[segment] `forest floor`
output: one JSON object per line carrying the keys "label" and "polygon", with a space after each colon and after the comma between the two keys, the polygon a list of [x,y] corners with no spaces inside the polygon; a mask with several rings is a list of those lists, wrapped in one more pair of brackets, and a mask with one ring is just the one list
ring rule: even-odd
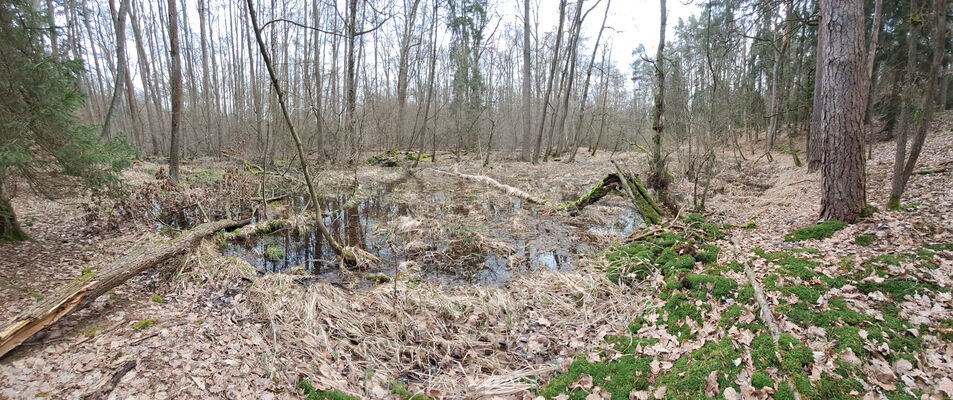
{"label": "forest floor", "polygon": [[[795,166],[789,153],[743,160],[739,171],[730,152],[721,156],[706,215],[683,214],[664,231],[634,230],[638,221],[622,197],[612,196],[574,216],[548,207],[532,206],[482,185],[434,172],[432,168],[484,175],[557,203],[572,201],[613,170],[608,154],[582,155],[577,163],[506,163],[483,169],[476,157],[454,160],[447,155],[408,176],[399,168],[324,169],[316,179],[330,215],[330,226],[347,244],[364,247],[381,258],[380,263],[352,272],[331,264],[325,244],[293,217],[307,206],[295,177],[267,176],[268,194],[293,193],[269,205],[270,217],[285,221],[281,227],[260,223],[243,230],[251,239],[214,238],[188,255],[129,280],[85,309],[64,318],[0,360],[0,398],[81,398],[107,390],[109,398],[297,398],[310,393],[312,398],[488,398],[793,398],[793,390],[802,398],[952,398],[953,386],[953,173],[915,174],[906,192],[903,211],[884,211],[893,160],[893,143],[878,143],[868,164],[868,202],[882,210],[854,225],[794,232],[814,224],[819,209],[820,175]],[[242,208],[232,199],[259,194],[257,177],[224,161],[199,160],[184,166],[187,189],[163,188],[159,164],[140,162],[126,174],[133,200],[89,206],[89,199],[53,202],[22,193],[13,203],[33,242],[0,244],[0,319],[8,319],[90,268],[107,262],[141,244],[186,227],[203,214]],[[917,169],[929,169],[953,160],[953,115],[945,114],[927,140]],[[782,334],[774,343],[743,267],[751,268]],[[206,199],[190,216],[159,222],[151,207],[181,209],[196,199]],[[613,158],[639,170],[641,156],[631,153]]]}

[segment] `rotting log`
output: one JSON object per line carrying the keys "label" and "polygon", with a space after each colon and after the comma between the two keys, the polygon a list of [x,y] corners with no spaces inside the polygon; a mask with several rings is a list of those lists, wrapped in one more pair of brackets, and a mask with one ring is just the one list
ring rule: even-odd
{"label": "rotting log", "polygon": [[237,221],[229,220],[222,220],[203,224],[183,233],[174,239],[159,241],[142,245],[100,269],[85,273],[57,289],[54,294],[48,296],[42,301],[9,321],[0,333],[0,358],[36,333],[67,315],[86,306],[103,294],[143,271],[189,251],[204,238],[224,229],[239,227],[248,224],[250,220]]}
{"label": "rotting log", "polygon": [[618,190],[622,187],[619,175],[610,172],[605,178],[577,200],[569,203],[558,205],[557,208],[568,211],[571,213],[577,213],[587,206],[596,202],[613,191]]}

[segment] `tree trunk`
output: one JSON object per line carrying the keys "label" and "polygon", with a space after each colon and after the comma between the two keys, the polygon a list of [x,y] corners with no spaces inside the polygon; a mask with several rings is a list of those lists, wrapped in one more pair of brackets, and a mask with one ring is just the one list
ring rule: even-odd
{"label": "tree trunk", "polygon": [[653,139],[652,170],[649,179],[649,186],[657,191],[659,198],[664,198],[669,184],[669,178],[665,170],[664,159],[662,155],[662,137],[664,130],[664,99],[665,83],[664,60],[665,33],[667,9],[665,0],[660,0],[661,15],[660,20],[660,34],[655,63],[656,81],[656,89],[654,95],[654,108],[652,124],[652,128],[655,132]]}
{"label": "tree trunk", "polygon": [[[111,120],[116,108],[120,101],[126,77],[126,51],[125,28],[126,16],[128,12],[130,0],[121,0],[118,12],[115,17],[114,26],[116,37],[116,55],[117,59],[116,68],[114,79],[114,89],[111,101],[105,116],[100,136],[103,138],[108,138],[112,136],[111,127]],[[114,8],[114,1],[111,0],[109,4],[112,11]]]}
{"label": "tree trunk", "polygon": [[[923,97],[920,110],[922,117],[917,128],[908,158],[904,164],[903,155],[906,145],[906,132],[901,132],[898,136],[897,156],[891,193],[888,203],[888,209],[895,210],[899,209],[901,202],[901,197],[912,174],[926,138],[935,110],[936,92],[939,72],[944,54],[944,50],[946,39],[946,0],[934,0],[934,35],[932,43],[936,43],[936,48],[933,54],[927,79],[922,91]],[[899,138],[901,135],[904,140],[902,144]]]}
{"label": "tree trunk", "polygon": [[820,98],[819,120],[823,137],[823,150],[822,169],[823,195],[820,215],[822,220],[837,220],[852,223],[856,221],[865,205],[864,162],[862,143],[864,111],[867,103],[867,85],[864,74],[865,55],[864,50],[864,21],[862,0],[822,0],[821,5],[821,30],[828,40],[824,47],[818,50],[823,52],[822,74],[824,78],[820,93],[814,95]]}
{"label": "tree trunk", "polygon": [[555,77],[559,59],[558,55],[562,39],[565,16],[566,0],[560,0],[559,11],[559,20],[556,41],[554,45],[553,57],[551,65],[545,93],[541,108],[541,118],[533,152],[532,163],[535,164],[538,162],[541,150],[543,133],[545,125],[546,117],[549,105],[549,98],[552,92],[553,86],[553,82]]}
{"label": "tree trunk", "polygon": [[11,320],[0,333],[0,358],[36,333],[67,315],[88,305],[101,295],[143,271],[187,252],[204,238],[218,231],[247,224],[248,220],[240,222],[223,220],[204,224],[184,233],[171,241],[167,240],[141,245],[128,254],[89,274],[85,274],[57,289],[55,293]]}
{"label": "tree trunk", "polygon": [[397,127],[396,131],[398,143],[402,143],[406,121],[404,114],[405,114],[408,80],[408,63],[410,48],[410,42],[417,11],[421,0],[413,0],[410,11],[405,15],[405,27],[401,41],[398,66],[397,97],[398,106],[397,109]]}
{"label": "tree trunk", "polygon": [[[824,84],[824,68],[826,61],[827,33],[827,29],[818,29],[814,93],[812,105],[811,125],[807,145],[807,151],[808,171],[813,172],[818,170],[822,163],[824,152],[824,137],[822,132],[821,119],[821,94]],[[825,23],[824,16],[822,13],[819,17],[819,26]]]}
{"label": "tree trunk", "polygon": [[171,144],[169,160],[169,176],[173,181],[177,181],[179,176],[179,165],[181,126],[183,102],[182,93],[182,80],[179,53],[178,24],[175,0],[168,0],[169,27],[170,45],[170,76],[171,110],[172,117],[170,139]]}
{"label": "tree trunk", "polygon": [[787,9],[785,18],[782,29],[782,44],[778,51],[775,53],[776,57],[773,68],[771,94],[770,99],[769,120],[768,151],[773,148],[777,137],[779,110],[778,104],[779,90],[778,86],[783,75],[783,65],[790,38],[790,28],[792,16],[792,0],[788,0],[786,5]]}
{"label": "tree trunk", "polygon": [[522,77],[522,121],[523,125],[522,144],[520,157],[521,161],[529,161],[532,143],[532,133],[531,86],[531,69],[530,46],[530,0],[524,0],[523,31],[523,41],[522,56],[523,60]]}
{"label": "tree trunk", "polygon": [[13,208],[9,200],[5,196],[3,192],[3,180],[4,172],[0,168],[0,242],[7,241],[17,241],[28,240],[29,236],[22,230],[18,222]]}

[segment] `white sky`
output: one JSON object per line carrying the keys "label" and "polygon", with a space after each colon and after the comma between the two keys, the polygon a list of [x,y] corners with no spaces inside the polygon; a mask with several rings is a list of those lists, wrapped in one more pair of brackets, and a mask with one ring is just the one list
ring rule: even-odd
{"label": "white sky", "polygon": [[[631,64],[636,58],[632,53],[641,43],[650,57],[654,57],[659,37],[660,0],[611,0],[607,24],[607,28],[603,35],[603,43],[609,43],[612,48],[611,58],[622,73],[629,73]],[[668,10],[666,36],[666,41],[672,41],[674,37],[674,27],[680,18],[685,19],[701,10],[696,1],[690,0],[667,0],[666,5]],[[541,33],[555,30],[558,22],[558,0],[531,0],[533,11],[539,3],[539,28]],[[601,0],[597,8],[590,12],[582,27],[582,35],[591,39],[586,43],[589,49],[598,33],[608,0]],[[520,0],[501,0],[497,5],[498,11],[502,13],[513,12]],[[598,0],[585,0],[583,12],[589,9]]]}

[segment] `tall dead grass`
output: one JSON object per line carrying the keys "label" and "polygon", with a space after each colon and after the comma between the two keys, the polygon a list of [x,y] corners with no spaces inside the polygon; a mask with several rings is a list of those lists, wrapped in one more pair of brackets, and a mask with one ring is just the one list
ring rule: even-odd
{"label": "tall dead grass", "polygon": [[286,363],[284,373],[305,375],[318,389],[336,389],[364,398],[380,397],[388,392],[388,377],[405,380],[412,391],[449,398],[478,398],[525,394],[534,384],[531,378],[548,376],[576,355],[588,353],[604,336],[625,332],[628,323],[639,315],[647,303],[643,294],[636,290],[615,285],[605,278],[601,268],[591,266],[574,273],[543,271],[516,278],[505,287],[493,288],[474,286],[444,287],[430,283],[399,279],[368,291],[354,292],[321,282],[305,286],[298,283],[300,277],[272,273],[260,278],[250,286],[248,295],[254,312],[269,322],[275,354]]}

